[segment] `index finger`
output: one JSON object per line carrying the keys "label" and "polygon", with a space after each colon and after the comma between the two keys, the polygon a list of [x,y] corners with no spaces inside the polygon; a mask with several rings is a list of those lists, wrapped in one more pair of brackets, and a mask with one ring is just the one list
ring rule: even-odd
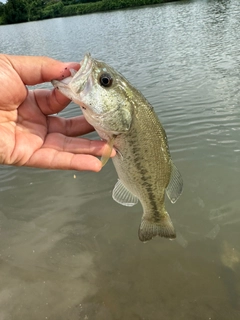
{"label": "index finger", "polygon": [[8,60],[19,75],[25,85],[34,85],[45,82],[48,82],[54,79],[62,79],[70,75],[70,69],[78,70],[80,67],[79,63],[73,62],[69,62],[65,63],[48,57],[42,56],[22,56],[6,55]]}

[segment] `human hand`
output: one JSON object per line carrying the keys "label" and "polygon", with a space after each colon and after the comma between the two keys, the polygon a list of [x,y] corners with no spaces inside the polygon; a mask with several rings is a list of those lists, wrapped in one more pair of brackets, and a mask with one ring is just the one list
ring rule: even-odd
{"label": "human hand", "polygon": [[[64,96],[56,89],[48,90],[44,89],[28,90],[26,85],[33,85],[50,81],[53,79],[62,79],[70,75],[70,68],[78,70],[80,65],[76,63],[65,63],[45,57],[16,56],[0,54],[0,81],[1,85],[0,94],[0,164],[55,169],[66,169],[100,171],[102,166],[101,162],[96,156],[102,156],[108,147],[105,142],[76,137],[94,131],[93,127],[87,123],[83,116],[67,119],[61,118],[53,115],[64,109],[69,104],[70,100]],[[116,153],[113,150],[112,156]]]}

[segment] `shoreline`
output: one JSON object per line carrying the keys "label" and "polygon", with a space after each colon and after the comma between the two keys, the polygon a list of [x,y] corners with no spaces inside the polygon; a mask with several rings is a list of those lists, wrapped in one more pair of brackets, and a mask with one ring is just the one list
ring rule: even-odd
{"label": "shoreline", "polygon": [[22,11],[21,16],[19,16],[17,7],[13,8],[11,2],[13,0],[8,0],[7,4],[0,3],[0,25],[4,25],[22,23],[33,21],[37,21],[55,18],[64,17],[68,17],[72,16],[88,14],[92,13],[113,11],[117,10],[126,9],[132,9],[152,5],[162,4],[172,2],[187,1],[185,0],[105,0],[89,2],[82,3],[76,4],[69,4],[63,3],[66,1],[59,1],[54,3],[49,1],[44,7],[38,6],[33,7],[33,3],[20,1],[19,4],[24,5],[25,3],[25,7],[21,7]]}

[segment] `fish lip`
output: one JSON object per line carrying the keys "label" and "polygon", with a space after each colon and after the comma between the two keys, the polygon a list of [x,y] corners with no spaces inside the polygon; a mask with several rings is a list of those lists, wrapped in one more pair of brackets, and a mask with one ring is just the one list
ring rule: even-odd
{"label": "fish lip", "polygon": [[91,57],[90,53],[86,53],[83,59],[83,60],[80,61],[80,68],[78,72],[73,76],[69,84],[70,87],[76,95],[77,94],[81,93],[84,89],[87,83],[92,70],[93,63],[93,59]]}
{"label": "fish lip", "polygon": [[89,81],[88,80],[92,81],[91,78],[91,74],[94,62],[94,59],[92,59],[90,53],[86,53],[82,61],[80,63],[80,69],[77,71],[70,69],[71,76],[70,74],[70,76],[60,80],[53,80],[51,81],[52,85],[56,88],[63,94],[71,100],[78,104],[82,106],[83,104],[81,100],[82,93],[85,89],[86,88]]}
{"label": "fish lip", "polygon": [[79,72],[80,70],[79,74],[80,72],[82,77],[84,74],[88,74],[91,69],[92,65],[92,59],[90,53],[86,53],[84,57],[80,62],[80,67],[81,65]]}

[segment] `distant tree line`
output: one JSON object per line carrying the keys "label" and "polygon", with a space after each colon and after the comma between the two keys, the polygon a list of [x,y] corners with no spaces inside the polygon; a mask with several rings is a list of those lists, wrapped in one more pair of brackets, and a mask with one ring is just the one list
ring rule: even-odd
{"label": "distant tree line", "polygon": [[85,14],[94,12],[114,10],[118,9],[141,6],[145,5],[156,4],[175,0],[89,0],[91,1],[85,0],[8,0],[5,5],[0,1],[0,24],[11,24],[30,21],[46,19],[57,17],[62,17]]}

